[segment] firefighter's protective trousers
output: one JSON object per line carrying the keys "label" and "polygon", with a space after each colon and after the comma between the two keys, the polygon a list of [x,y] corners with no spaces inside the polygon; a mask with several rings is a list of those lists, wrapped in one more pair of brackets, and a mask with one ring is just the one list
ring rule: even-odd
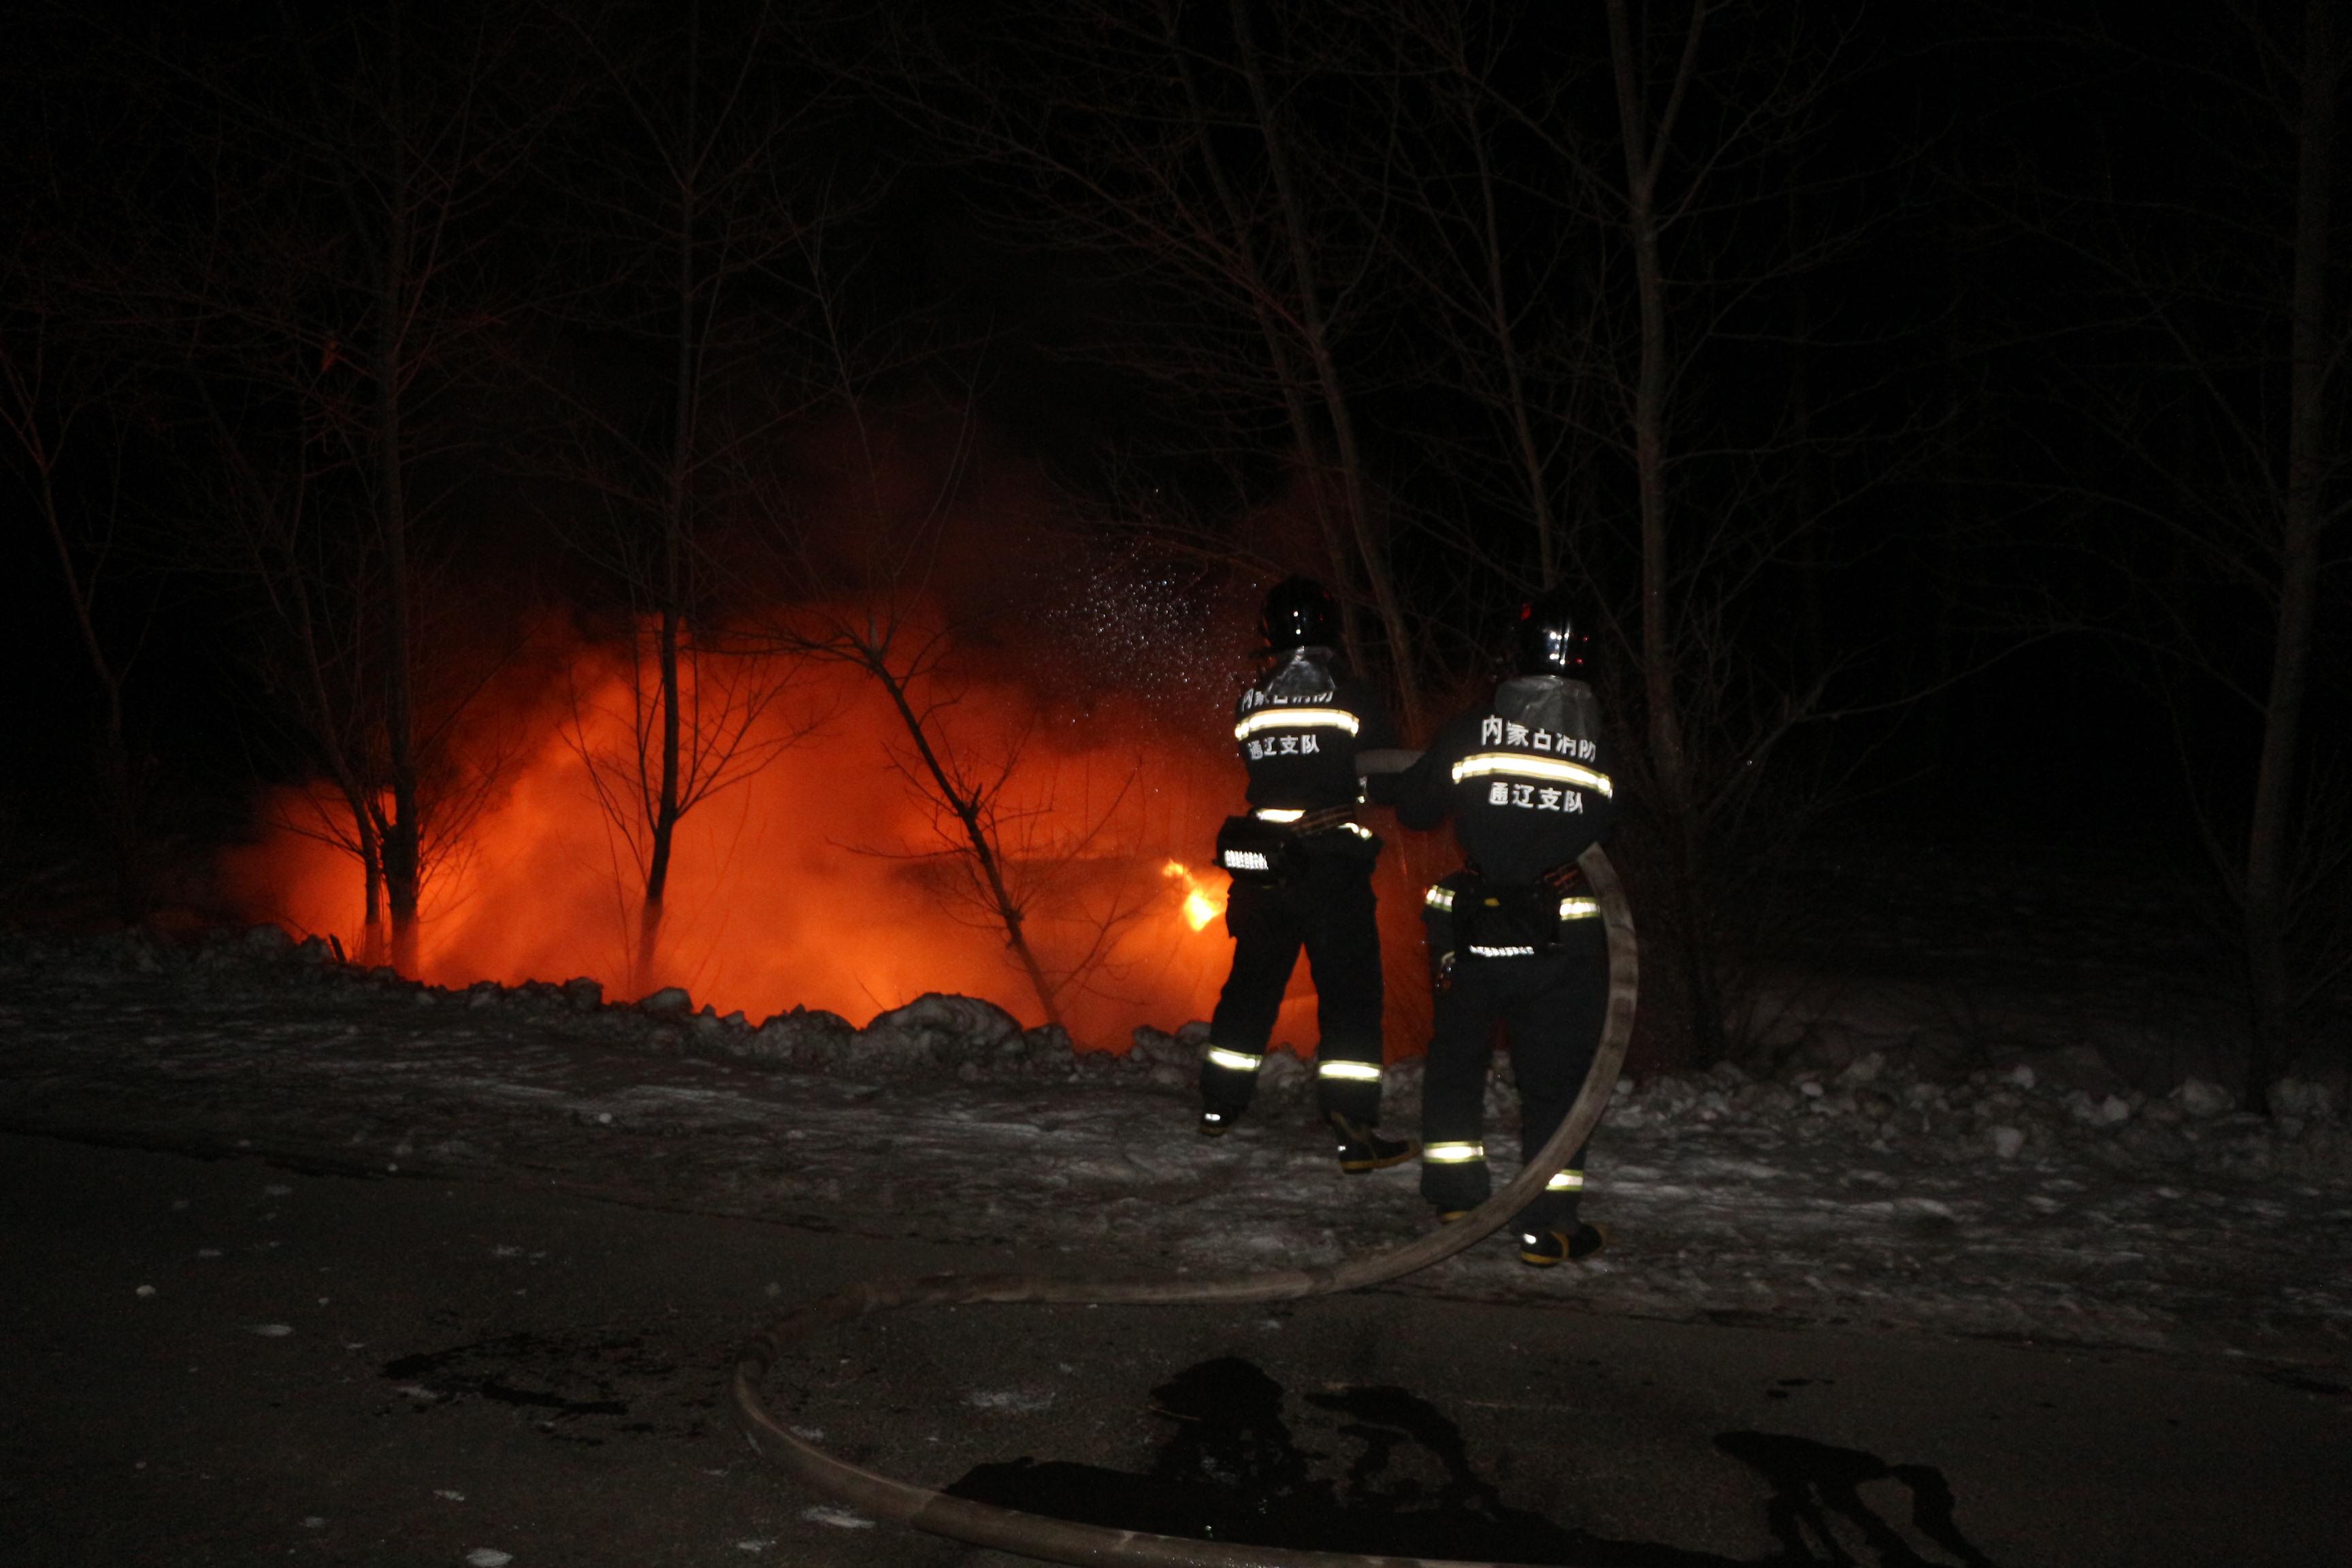
{"label": "firefighter's protective trousers", "polygon": [[1236,879],[1229,896],[1225,921],[1235,944],[1232,968],[1213,1016],[1209,1053],[1202,1063],[1202,1093],[1204,1109],[1235,1117],[1248,1107],[1281,1001],[1303,946],[1318,998],[1319,1038],[1317,1065],[1318,1107],[1369,1130],[1378,1124],[1381,1100],[1382,970],[1370,876],[1378,845],[1334,833],[1310,841],[1303,873],[1273,886]]}
{"label": "firefighter's protective trousers", "polygon": [[[1565,1118],[1591,1067],[1604,1021],[1608,994],[1605,938],[1597,920],[1570,923],[1561,945],[1529,956],[1465,960],[1434,1000],[1433,1030],[1424,1076],[1423,1196],[1442,1213],[1474,1208],[1493,1190],[1483,1143],[1485,1100],[1495,1025],[1504,1024],[1522,1112],[1521,1159],[1538,1152]],[[1516,1221],[1522,1230],[1573,1226],[1582,1184],[1584,1151],[1580,1148]]]}

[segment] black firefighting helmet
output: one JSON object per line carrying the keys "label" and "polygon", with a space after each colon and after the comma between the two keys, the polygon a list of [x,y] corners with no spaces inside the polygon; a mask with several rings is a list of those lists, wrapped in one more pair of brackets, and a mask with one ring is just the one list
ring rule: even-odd
{"label": "black firefighting helmet", "polygon": [[1523,677],[1548,674],[1582,679],[1586,674],[1591,639],[1590,616],[1562,589],[1547,590],[1521,605],[1514,629],[1512,651],[1514,672]]}
{"label": "black firefighting helmet", "polygon": [[1269,652],[1282,653],[1309,647],[1334,647],[1338,643],[1339,621],[1337,605],[1321,585],[1312,579],[1294,575],[1275,585],[1265,601],[1259,627]]}

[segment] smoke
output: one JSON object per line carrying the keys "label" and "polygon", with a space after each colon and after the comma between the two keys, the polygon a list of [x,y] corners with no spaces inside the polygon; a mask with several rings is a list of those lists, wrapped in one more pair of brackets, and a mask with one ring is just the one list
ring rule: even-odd
{"label": "smoke", "polygon": [[[466,722],[459,772],[479,782],[425,889],[418,931],[418,976],[443,984],[594,976],[616,997],[684,984],[698,1002],[757,1019],[800,1005],[863,1020],[931,991],[982,995],[1034,1026],[1045,1011],[975,872],[964,825],[935,797],[901,711],[872,673],[835,658],[708,650],[694,664],[683,708],[730,758],[713,790],[680,821],[655,963],[636,963],[646,847],[635,763],[656,681],[646,637],[597,640],[568,628],[541,631],[525,663],[539,675],[490,689]],[[856,580],[843,562],[920,559],[923,590],[900,635],[934,654],[908,689],[929,743],[963,775],[992,786],[989,838],[1066,1025],[1081,1043],[1119,1048],[1137,1024],[1169,1029],[1210,1014],[1230,960],[1223,874],[1207,870],[1218,822],[1243,801],[1227,716],[1247,668],[1256,584],[1170,567],[1136,550],[1085,549],[1042,529],[1052,504],[1025,464],[995,464],[956,482],[921,469],[942,443],[913,443],[874,468],[906,495],[867,514],[902,520],[860,531],[845,466],[804,460],[797,536],[836,584]],[[362,882],[355,858],[308,830],[347,808],[316,787],[270,800],[256,841],[224,852],[221,881],[242,913],[362,947]],[[1381,882],[1394,1042],[1416,1048],[1428,1005],[1420,976],[1417,888],[1391,858]],[[1304,963],[1276,1037],[1309,1047],[1318,1033]],[[914,594],[874,594],[835,605],[843,620],[883,605],[905,617]],[[727,614],[737,630],[761,623],[761,609],[737,602]],[[805,602],[764,616],[769,626],[810,614]]]}

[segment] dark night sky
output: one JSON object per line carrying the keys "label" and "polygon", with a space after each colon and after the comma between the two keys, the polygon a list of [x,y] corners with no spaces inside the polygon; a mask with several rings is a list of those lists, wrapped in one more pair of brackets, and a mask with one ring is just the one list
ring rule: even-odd
{"label": "dark night sky", "polygon": [[[1765,447],[1785,430],[1791,364],[1801,356],[1820,412],[1813,467],[1755,465],[1763,494],[1736,501],[1699,468],[1683,492],[1694,540],[1790,501],[1798,483],[1829,499],[1808,544],[1769,562],[1735,635],[1764,664],[1810,637],[1842,668],[1825,700],[1870,712],[1805,735],[1793,749],[1805,767],[1860,763],[1864,816],[1932,832],[2005,827],[2189,837],[2175,716],[2195,725],[2195,757],[2243,756],[2256,731],[2245,711],[2147,644],[2161,621],[2233,679],[2260,685],[2271,639],[2260,585],[2230,582],[2150,520],[2185,515],[2179,483],[2243,484],[2243,459],[2116,279],[2134,267],[2214,295],[2183,307],[2238,417],[2278,426],[2284,314],[2248,289],[2282,283],[2292,219],[2291,141],[2258,101],[2282,79],[2215,18],[2201,39],[2141,8],[1958,5],[1818,7],[1805,18],[1846,62],[1778,167],[1726,172],[1718,192],[1796,187],[1765,216],[1838,239],[1820,266],[1723,302],[1727,345],[1688,370],[1686,442]],[[824,35],[839,58],[872,73],[795,136],[793,157],[879,193],[839,234],[876,320],[919,322],[887,395],[973,403],[993,442],[1114,514],[1139,472],[1218,527],[1281,488],[1278,439],[1221,468],[1185,449],[1207,406],[1192,389],[1095,352],[1122,332],[1183,335],[1163,280],[1141,278],[1115,249],[1025,244],[1045,191],[947,128],[913,120],[881,46],[919,7],[844,7]],[[289,105],[289,42],[270,10],[125,6],[100,21],[36,7],[10,22],[9,162],[23,235],[66,236],[84,253],[152,263],[140,214],[173,233],[206,213],[207,96],[216,88]],[[239,589],[183,568],[167,540],[191,514],[189,370],[154,333],[89,323],[78,350],[145,395],[106,414],[59,482],[88,506],[119,450],[124,510],[139,536],[104,631],[128,639],[152,605],[130,688],[130,727],[175,830],[226,832],[255,779],[299,770],[302,756],[238,653]],[[1432,465],[1430,449],[1493,440],[1435,373],[1427,305],[1387,273],[1370,281],[1344,348],[1409,576],[1444,587],[1425,612],[1461,647],[1528,577],[1504,542],[1493,568],[1464,569],[1458,540],[1515,541],[1511,510]],[[583,111],[582,58],[550,48],[500,83],[501,111],[541,121],[542,161],[511,172],[495,209],[473,215],[488,289],[531,307],[494,329],[501,353],[587,363],[659,404],[643,333],[583,324],[520,286],[571,209],[562,182],[629,164],[609,103]],[[26,488],[10,485],[1,611],[10,629],[1,825],[21,863],[86,834],[93,691]],[[515,592],[593,611],[600,587],[509,506],[519,482],[483,454],[511,440],[499,420],[551,415],[496,368],[463,456],[436,460],[469,574]],[[1532,298],[1556,316],[1622,265],[1606,241],[1529,210],[1507,217],[1517,268],[1559,270]],[[1520,74],[1603,84],[1596,28],[1553,25],[1522,36]],[[2311,719],[2324,736],[2342,720],[2341,562],[2326,581]],[[1306,69],[1295,80],[1306,140],[1349,148],[1349,97]],[[654,49],[646,12],[574,10],[607,47]],[[1626,481],[1603,456],[1584,502],[1622,537]],[[753,76],[750,91],[799,92],[825,74],[800,58]],[[425,6],[411,17],[417,57],[448,50],[459,31]],[[1752,211],[1707,217],[1740,248],[1769,226]],[[1625,604],[1626,557],[1605,548],[1600,591]],[[234,123],[219,134],[231,161],[268,157]],[[2217,765],[2214,798],[2235,811],[2246,784]],[[2329,320],[2340,336],[2346,299],[2339,233]],[[572,37],[556,15],[515,7],[524,25]],[[998,22],[955,12],[983,51]],[[2326,420],[2330,455],[2342,450],[2342,396]],[[2257,7],[2291,37],[2299,7]],[[742,8],[714,5],[712,29],[739,25]],[[1012,49],[1008,75],[1048,68]],[[1335,260],[1363,240],[1339,222]],[[2135,440],[2183,459],[2148,464]]]}

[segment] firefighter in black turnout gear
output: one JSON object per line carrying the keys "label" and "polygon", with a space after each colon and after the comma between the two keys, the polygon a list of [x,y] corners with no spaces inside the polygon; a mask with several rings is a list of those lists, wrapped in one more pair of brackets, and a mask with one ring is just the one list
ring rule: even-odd
{"label": "firefighter in black turnout gear", "polygon": [[[1498,685],[1490,706],[1456,717],[1396,784],[1396,811],[1406,826],[1427,829],[1452,816],[1467,867],[1428,889],[1423,908],[1435,990],[1433,1029],[1424,1076],[1422,1194],[1447,1221],[1486,1200],[1492,1188],[1481,1134],[1493,1026],[1504,1023],[1522,1107],[1521,1158],[1538,1152],[1570,1110],[1597,1050],[1609,996],[1606,938],[1599,905],[1576,866],[1577,856],[1609,831],[1619,802],[1601,741],[1598,705],[1583,676],[1588,639],[1585,619],[1565,598],[1549,595],[1522,607],[1515,633],[1514,675]],[[1514,1224],[1523,1262],[1540,1267],[1589,1258],[1605,1244],[1606,1232],[1578,1218],[1585,1152],[1580,1149]]]}
{"label": "firefighter in black turnout gear", "polygon": [[1319,1036],[1316,1078],[1318,1109],[1337,1137],[1342,1170],[1360,1173],[1411,1160],[1415,1145],[1378,1134],[1382,1068],[1382,973],[1370,877],[1381,842],[1356,819],[1363,795],[1356,754],[1395,745],[1391,726],[1372,689],[1337,668],[1338,613],[1328,595],[1313,581],[1292,576],[1271,590],[1260,622],[1270,666],[1235,703],[1234,735],[1248,775],[1248,815],[1229,818],[1218,838],[1218,860],[1232,879],[1225,921],[1235,944],[1232,968],[1214,1011],[1202,1073],[1202,1134],[1222,1136],[1249,1106],[1282,997],[1303,945],[1318,993]]}

